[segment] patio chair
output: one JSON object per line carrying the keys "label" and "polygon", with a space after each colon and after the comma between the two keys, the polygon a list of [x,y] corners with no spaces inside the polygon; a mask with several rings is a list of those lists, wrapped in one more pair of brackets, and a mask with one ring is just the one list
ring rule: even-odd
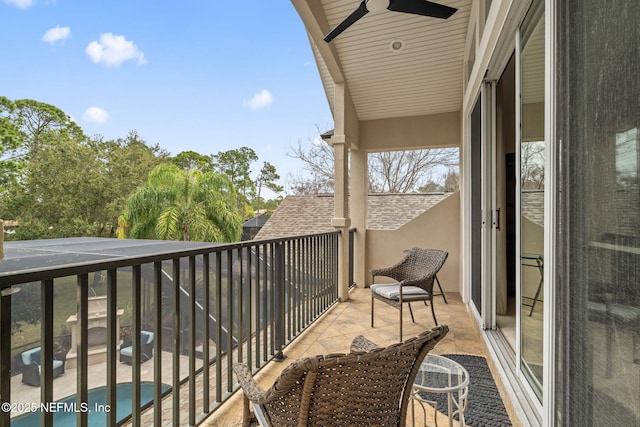
{"label": "patio chair", "polygon": [[[435,286],[436,284],[439,290],[439,293],[434,293],[433,296],[440,296],[442,297],[445,304],[449,304],[448,303],[446,296],[442,288],[439,280],[436,274],[435,279]],[[408,249],[404,251],[405,255],[409,253],[411,249]]]}
{"label": "patio chair", "polygon": [[413,383],[424,357],[448,333],[448,326],[442,325],[404,342],[382,348],[361,336],[353,340],[350,353],[300,358],[284,369],[273,385],[265,391],[253,380],[250,368],[244,364],[236,363],[233,367],[244,393],[243,408],[243,426],[248,427],[252,420],[250,405],[252,401],[255,415],[262,426],[319,426],[323,427],[340,426],[405,426],[407,409]]}
{"label": "patio chair", "polygon": [[425,305],[430,304],[435,325],[438,325],[433,304],[433,289],[436,275],[447,259],[448,253],[444,251],[432,249],[424,249],[415,247],[408,251],[403,259],[393,266],[385,268],[370,270],[374,282],[377,276],[385,276],[398,281],[394,283],[376,284],[371,284],[371,326],[374,327],[374,300],[377,299],[399,309],[400,315],[400,341],[402,341],[403,333],[403,313],[402,306],[404,302],[408,304],[412,320],[415,324],[415,320],[410,302],[423,301]]}
{"label": "patio chair", "polygon": [[[140,331],[141,339],[141,350],[140,363],[144,362],[150,359],[153,355],[153,351],[154,333],[149,331]],[[120,349],[120,362],[132,364],[132,359],[133,347],[130,345]]]}
{"label": "patio chair", "polygon": [[[20,353],[17,359],[18,364],[22,372],[22,382],[30,386],[39,387],[41,383],[41,347],[37,347]],[[60,376],[65,372],[65,367],[66,355],[55,356],[59,359],[53,359],[53,378]]]}

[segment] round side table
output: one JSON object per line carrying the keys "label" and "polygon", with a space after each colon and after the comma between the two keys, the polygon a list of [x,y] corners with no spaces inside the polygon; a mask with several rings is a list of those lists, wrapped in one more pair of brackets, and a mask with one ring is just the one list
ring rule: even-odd
{"label": "round side table", "polygon": [[424,423],[426,427],[426,414],[425,403],[431,405],[435,410],[434,420],[437,427],[437,418],[438,408],[437,402],[424,399],[418,392],[440,393],[447,394],[447,412],[449,420],[449,427],[453,427],[454,417],[457,413],[460,427],[465,427],[464,412],[467,406],[469,375],[466,369],[455,361],[439,355],[428,354],[422,363],[419,371],[415,379],[411,396],[413,421],[415,427],[415,403],[419,403],[424,415]]}

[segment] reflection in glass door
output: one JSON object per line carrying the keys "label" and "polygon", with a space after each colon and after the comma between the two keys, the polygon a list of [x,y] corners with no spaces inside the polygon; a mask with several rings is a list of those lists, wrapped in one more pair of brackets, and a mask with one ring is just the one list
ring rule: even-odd
{"label": "reflection in glass door", "polygon": [[540,399],[541,399],[543,367],[543,310],[544,232],[545,148],[544,133],[545,129],[544,116],[545,95],[544,84],[545,39],[544,20],[544,1],[535,0],[532,5],[520,29],[519,81],[520,95],[520,138],[518,146],[520,169],[519,191],[520,221],[520,350],[523,373]]}

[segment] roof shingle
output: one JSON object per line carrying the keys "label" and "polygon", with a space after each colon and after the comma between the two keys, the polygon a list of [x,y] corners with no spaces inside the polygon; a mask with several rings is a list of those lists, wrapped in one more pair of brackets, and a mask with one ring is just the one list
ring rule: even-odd
{"label": "roof shingle", "polygon": [[[334,231],[336,229],[330,225],[334,214],[333,195],[313,195],[309,196],[287,196],[255,237],[257,239],[275,238],[303,234],[309,234]],[[368,196],[368,229],[397,229],[418,216],[454,193],[406,193],[404,194],[372,194]]]}

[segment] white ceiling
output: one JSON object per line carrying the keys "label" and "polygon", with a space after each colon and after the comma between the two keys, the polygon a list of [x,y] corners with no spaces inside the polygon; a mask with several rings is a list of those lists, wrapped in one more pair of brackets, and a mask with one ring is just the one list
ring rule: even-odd
{"label": "white ceiling", "polygon": [[[358,118],[362,120],[423,115],[462,110],[464,51],[472,0],[440,0],[436,2],[460,9],[447,20],[395,12],[386,10],[380,13],[369,13],[351,26],[330,43],[335,46],[319,46],[325,43],[319,36],[321,32],[327,33],[358,7],[360,0],[320,0],[321,9],[315,4],[317,0],[293,0],[294,4],[308,3],[303,6],[315,10],[314,22],[309,22],[309,17],[301,13],[314,44],[320,72],[330,104],[333,104],[333,80],[327,63],[333,60],[340,69],[352,97]],[[390,43],[398,39],[405,43],[401,52],[395,52],[390,49]],[[314,25],[317,31],[310,31]],[[326,58],[329,53],[333,58]]]}

